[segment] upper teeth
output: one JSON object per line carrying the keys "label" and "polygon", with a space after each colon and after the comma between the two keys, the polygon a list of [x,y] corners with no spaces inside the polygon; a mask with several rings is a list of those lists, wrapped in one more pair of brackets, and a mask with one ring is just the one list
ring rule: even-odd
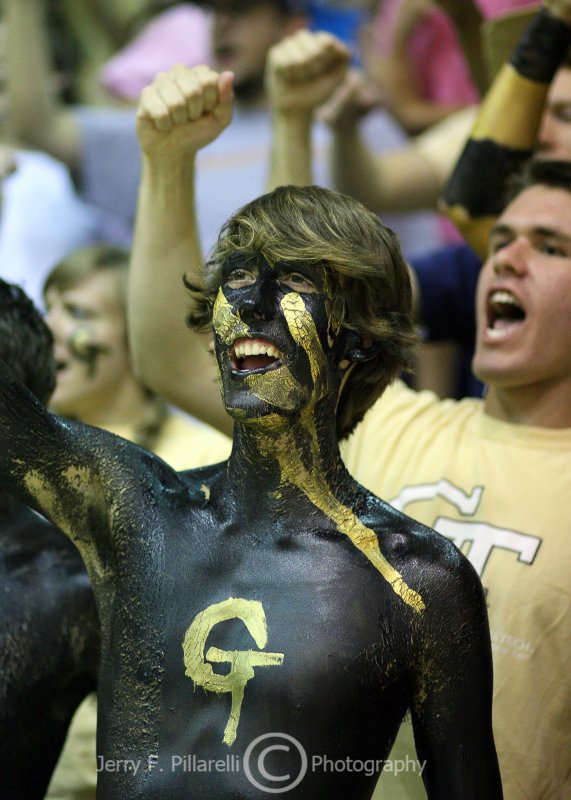
{"label": "upper teeth", "polygon": [[245,342],[235,345],[234,351],[237,358],[248,356],[265,354],[278,360],[282,355],[280,351],[277,348],[270,344],[266,344],[255,341],[250,342]]}
{"label": "upper teeth", "polygon": [[519,302],[511,293],[504,290],[498,290],[493,292],[490,299],[492,303],[510,304],[515,306],[521,309],[521,305]]}

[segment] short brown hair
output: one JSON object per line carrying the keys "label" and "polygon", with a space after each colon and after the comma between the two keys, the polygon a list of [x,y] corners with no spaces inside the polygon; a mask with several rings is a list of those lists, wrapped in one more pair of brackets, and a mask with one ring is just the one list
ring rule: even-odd
{"label": "short brown hair", "polygon": [[185,280],[193,299],[188,321],[191,327],[204,330],[211,326],[213,303],[221,283],[220,266],[232,253],[259,253],[271,264],[283,261],[312,263],[324,266],[334,296],[341,302],[335,314],[345,327],[371,339],[379,345],[370,361],[355,363],[340,398],[337,416],[337,431],[339,439],[347,436],[386,387],[400,372],[410,370],[416,337],[411,314],[412,294],[409,270],[403,258],[397,236],[359,202],[348,196],[315,186],[304,187],[284,186],[255,200],[236,212],[224,225],[206,266],[206,278],[203,286],[198,287]]}

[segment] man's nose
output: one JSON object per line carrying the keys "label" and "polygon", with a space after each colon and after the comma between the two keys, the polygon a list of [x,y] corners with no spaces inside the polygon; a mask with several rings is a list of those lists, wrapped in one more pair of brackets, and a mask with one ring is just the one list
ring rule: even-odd
{"label": "man's nose", "polygon": [[521,236],[514,239],[495,253],[493,257],[493,266],[494,272],[498,275],[506,273],[512,273],[517,275],[521,275],[527,272],[527,263],[530,245],[528,241],[525,237]]}
{"label": "man's nose", "polygon": [[275,317],[277,300],[267,281],[255,281],[257,282],[243,292],[238,303],[238,310],[242,319],[246,322],[259,321],[267,321]]}
{"label": "man's nose", "polygon": [[546,110],[542,118],[538,134],[538,150],[542,152],[548,152],[556,147],[556,143],[557,124],[553,117],[552,113],[548,110]]}
{"label": "man's nose", "polygon": [[46,312],[44,316],[45,321],[55,339],[62,333],[62,315],[55,307],[51,307]]}

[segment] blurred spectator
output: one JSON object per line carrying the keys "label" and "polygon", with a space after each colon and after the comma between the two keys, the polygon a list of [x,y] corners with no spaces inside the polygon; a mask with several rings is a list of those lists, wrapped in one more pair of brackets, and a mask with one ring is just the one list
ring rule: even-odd
{"label": "blurred spectator", "polygon": [[386,93],[387,105],[401,125],[411,134],[418,133],[439,121],[455,110],[477,102],[479,97],[457,37],[455,28],[447,14],[432,0],[382,0],[372,26],[372,36],[363,53],[365,66],[374,79],[378,81]]}
{"label": "blurred spectator", "polygon": [[0,21],[0,201],[2,208],[0,219],[0,277],[22,286],[37,306],[41,306],[41,286],[48,269],[73,249],[95,242],[101,236],[101,220],[99,212],[79,200],[66,167],[45,153],[20,149],[9,137],[9,119],[5,75],[5,63],[6,25]]}
{"label": "blurred spectator", "polygon": [[[50,89],[50,71],[46,57],[41,0],[6,0],[7,20],[10,27],[9,48],[9,89],[17,131],[27,141],[61,159],[75,172],[81,196],[102,212],[107,239],[126,244],[130,242],[138,192],[140,161],[134,126],[134,109],[65,107],[58,103]],[[197,174],[198,220],[205,249],[210,249],[224,220],[238,207],[264,191],[271,138],[263,81],[266,54],[270,46],[307,22],[302,3],[295,0],[264,0],[257,2],[230,0],[207,0],[202,5],[212,11],[211,45],[213,63],[218,70],[233,70],[235,77],[236,112],[233,125],[199,157]],[[411,218],[395,217],[386,220],[401,235],[406,253],[440,243],[442,237],[433,216],[417,215]],[[402,132],[386,113],[379,113],[369,123],[368,140],[375,143],[375,149],[397,148],[405,142]],[[325,158],[330,136],[322,128],[316,132],[317,182],[329,185]]]}
{"label": "blurred spectator", "polygon": [[193,3],[181,3],[155,17],[123,48],[104,64],[100,76],[101,83],[110,94],[124,100],[136,102],[143,88],[150,83],[160,71],[165,71],[178,63],[190,66],[211,62],[211,14]]}

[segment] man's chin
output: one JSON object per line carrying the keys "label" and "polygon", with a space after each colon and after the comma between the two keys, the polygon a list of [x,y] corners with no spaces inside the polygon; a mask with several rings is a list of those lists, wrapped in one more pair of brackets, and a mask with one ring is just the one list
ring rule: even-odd
{"label": "man's chin", "polygon": [[[263,75],[252,77],[236,75],[233,89],[235,98],[240,102],[250,102],[261,96],[264,90],[264,86]],[[225,69],[232,69],[230,66]]]}
{"label": "man's chin", "polygon": [[242,424],[247,427],[256,427],[262,429],[276,428],[290,425],[295,413],[290,409],[284,409],[273,406],[258,399],[256,402],[235,404],[236,405],[225,404],[225,409],[234,422]]}

